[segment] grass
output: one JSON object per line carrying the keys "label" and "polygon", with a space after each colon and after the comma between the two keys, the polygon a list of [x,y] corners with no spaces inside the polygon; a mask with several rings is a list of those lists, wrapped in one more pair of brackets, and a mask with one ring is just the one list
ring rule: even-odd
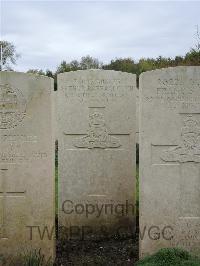
{"label": "grass", "polygon": [[136,215],[139,216],[139,164],[137,164],[136,167]]}
{"label": "grass", "polygon": [[46,262],[45,257],[41,252],[41,250],[34,250],[32,251],[25,253],[27,254],[22,255],[22,262],[21,266],[48,266],[52,265],[52,261],[50,257]]}
{"label": "grass", "polygon": [[59,195],[58,190],[58,168],[56,165],[55,170],[55,213],[57,218],[58,214],[58,198],[59,197],[58,193]]}
{"label": "grass", "polygon": [[58,210],[59,198],[58,200],[59,196],[59,188],[58,184],[59,180],[57,179],[59,179],[58,174],[58,141],[56,141],[55,144],[55,214],[57,218],[58,216]]}
{"label": "grass", "polygon": [[136,263],[136,266],[200,266],[200,259],[194,256],[193,256],[188,252],[178,248],[164,248],[166,249],[162,249],[153,255],[145,258]]}
{"label": "grass", "polygon": [[37,250],[37,249],[34,250],[27,250],[17,256],[10,257],[8,258],[4,258],[1,254],[0,257],[0,264],[1,266],[5,265],[14,266],[52,266],[53,264],[52,258],[50,256],[47,260],[46,257],[41,251],[41,249]]}

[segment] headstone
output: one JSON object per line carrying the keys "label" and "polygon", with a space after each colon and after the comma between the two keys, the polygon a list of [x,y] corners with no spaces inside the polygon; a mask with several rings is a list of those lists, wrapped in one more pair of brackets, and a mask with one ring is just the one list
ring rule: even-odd
{"label": "headstone", "polygon": [[140,191],[140,253],[141,257],[154,252],[163,247],[179,247],[198,255],[200,254],[200,67],[177,67],[147,72],[141,75],[140,80]]}
{"label": "headstone", "polygon": [[56,109],[57,111],[57,91],[54,91],[53,95],[54,103],[54,108],[55,112],[54,117],[54,130],[55,138],[56,142],[58,138],[58,127],[57,122],[58,120],[56,116],[57,114]]}
{"label": "headstone", "polygon": [[48,258],[54,256],[54,168],[54,147],[52,131],[52,114],[51,95],[53,91],[53,84],[52,79],[37,75],[12,72],[0,72],[0,265],[3,259],[14,258],[18,257],[23,254],[40,250]]}
{"label": "headstone", "polygon": [[139,144],[139,91],[137,88],[136,93],[136,143]]}
{"label": "headstone", "polygon": [[[58,148],[60,188],[59,223],[60,227],[65,228],[60,232],[69,232],[68,236],[70,239],[73,227],[76,227],[77,238],[89,237],[92,235],[96,238],[101,237],[103,229],[107,237],[120,227],[123,232],[133,233],[134,224],[135,184],[135,156],[136,100],[136,79],[135,75],[120,72],[101,70],[87,70],[58,74],[58,121],[59,127]],[[85,225],[87,228],[87,232],[84,231]]]}

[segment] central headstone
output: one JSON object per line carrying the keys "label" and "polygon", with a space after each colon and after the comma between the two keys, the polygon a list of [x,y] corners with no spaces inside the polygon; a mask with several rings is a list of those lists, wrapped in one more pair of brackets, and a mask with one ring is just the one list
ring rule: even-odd
{"label": "central headstone", "polygon": [[58,137],[60,193],[59,212],[59,225],[66,229],[65,232],[72,230],[72,227],[77,227],[77,232],[81,233],[77,236],[78,238],[86,225],[87,227],[87,232],[92,234],[96,237],[101,231],[101,226],[110,233],[118,228],[129,230],[129,233],[133,233],[134,221],[135,185],[135,152],[136,110],[136,79],[135,75],[120,72],[99,70],[76,71],[58,75]]}

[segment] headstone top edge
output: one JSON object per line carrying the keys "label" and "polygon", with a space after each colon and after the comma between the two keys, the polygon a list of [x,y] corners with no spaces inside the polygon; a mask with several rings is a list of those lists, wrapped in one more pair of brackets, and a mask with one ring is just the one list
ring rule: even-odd
{"label": "headstone top edge", "polygon": [[159,73],[172,72],[175,70],[179,70],[179,71],[183,70],[187,71],[185,70],[191,70],[189,69],[193,70],[195,69],[200,71],[200,66],[174,66],[176,67],[171,67],[163,68],[147,71],[144,72],[139,75],[140,81],[143,77],[143,76],[155,74]]}
{"label": "headstone top edge", "polygon": [[32,73],[21,72],[15,71],[0,71],[0,76],[13,75],[13,76],[16,75],[20,75],[26,77],[34,77],[38,79],[36,80],[40,79],[44,79],[53,81],[54,79],[50,77],[43,75]]}
{"label": "headstone top edge", "polygon": [[118,74],[116,73],[126,75],[131,77],[135,77],[136,79],[136,74],[120,71],[111,70],[97,69],[90,69],[88,70],[81,70],[73,71],[65,72],[57,74],[57,76],[58,78],[63,76],[72,75],[70,74],[89,73],[99,72],[104,73],[111,73]]}

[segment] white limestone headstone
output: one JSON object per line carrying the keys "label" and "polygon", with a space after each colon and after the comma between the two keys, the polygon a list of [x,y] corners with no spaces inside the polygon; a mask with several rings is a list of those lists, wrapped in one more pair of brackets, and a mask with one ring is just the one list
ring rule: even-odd
{"label": "white limestone headstone", "polygon": [[136,92],[136,143],[139,144],[139,89],[137,89]]}
{"label": "white limestone headstone", "polygon": [[140,230],[141,234],[140,247],[140,253],[141,257],[154,252],[163,247],[180,247],[199,255],[200,251],[200,67],[176,67],[143,73],[140,77],[140,187]]}
{"label": "white limestone headstone", "polygon": [[[72,226],[76,226],[80,233],[84,226],[89,226],[88,230],[96,236],[101,232],[101,225],[110,232],[114,227],[116,231],[120,226],[126,228],[131,227],[131,233],[134,227],[135,181],[135,148],[136,144],[135,140],[136,122],[136,79],[135,75],[120,72],[101,70],[88,70],[84,71],[69,72],[58,75],[58,97],[57,101],[58,111],[58,125],[59,177],[60,181],[59,192],[59,225],[63,227],[69,231]],[[122,213],[122,209],[127,207],[127,213]]]}
{"label": "white limestone headstone", "polygon": [[[5,259],[9,258],[13,258],[30,251],[42,249],[40,250],[47,258],[54,257],[54,161],[54,140],[52,128],[52,104],[53,82],[51,78],[36,75],[13,72],[0,72],[0,253]],[[49,236],[47,234],[48,230]]]}

